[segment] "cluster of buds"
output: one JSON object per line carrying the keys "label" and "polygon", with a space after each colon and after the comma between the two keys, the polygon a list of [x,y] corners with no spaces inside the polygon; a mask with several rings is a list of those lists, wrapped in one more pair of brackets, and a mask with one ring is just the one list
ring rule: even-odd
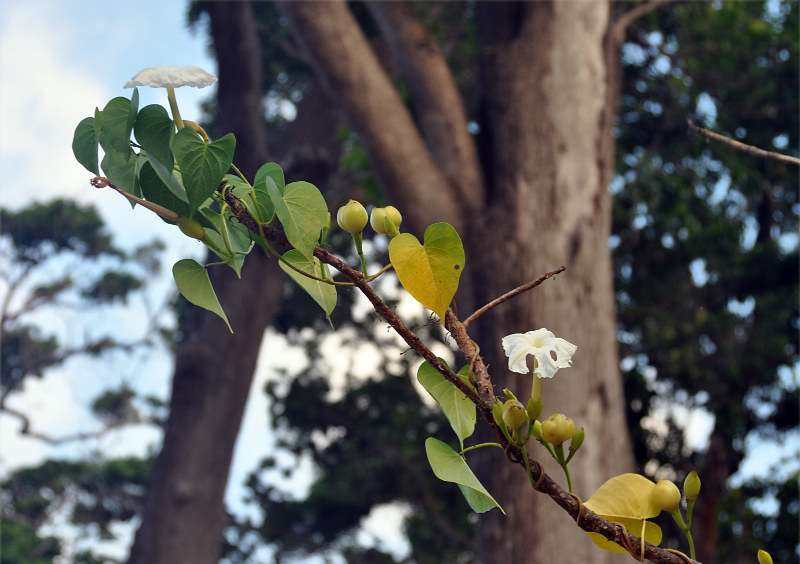
{"label": "cluster of buds", "polygon": [[337,222],[343,230],[353,235],[360,234],[369,222],[376,233],[393,236],[397,236],[399,227],[402,222],[402,217],[399,211],[393,206],[387,206],[383,208],[375,207],[369,216],[364,206],[358,201],[351,199],[346,205],[339,208],[337,215]]}
{"label": "cluster of buds", "polygon": [[367,277],[367,267],[362,247],[363,239],[363,231],[369,221],[376,233],[385,234],[395,238],[399,233],[399,227],[402,221],[402,216],[394,206],[388,206],[384,208],[374,208],[370,217],[361,202],[350,199],[347,204],[339,208],[337,215],[337,222],[341,229],[351,234],[355,243],[365,277]]}

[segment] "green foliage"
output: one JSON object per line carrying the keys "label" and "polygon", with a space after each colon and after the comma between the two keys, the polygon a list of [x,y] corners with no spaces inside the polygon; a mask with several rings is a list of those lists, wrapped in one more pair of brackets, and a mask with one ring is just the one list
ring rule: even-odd
{"label": "green foliage", "polygon": [[105,231],[103,222],[96,210],[90,206],[84,206],[68,200],[59,199],[46,203],[35,203],[28,207],[15,212],[0,208],[0,234],[9,237],[16,250],[16,259],[28,263],[38,263],[60,252],[71,251],[78,253],[88,258],[95,258],[103,254],[119,255],[122,253],[112,245],[110,235]]}
{"label": "green foliage", "polygon": [[327,265],[322,264],[315,256],[311,260],[296,249],[292,249],[284,254],[280,266],[301,288],[307,292],[329,317],[336,305],[337,299],[336,287],[318,280],[310,278],[300,273],[296,269],[311,274],[316,277],[330,280],[331,276]]}
{"label": "green foliage", "polygon": [[173,147],[177,164],[180,169],[191,212],[195,212],[219,187],[224,175],[229,169],[232,163],[235,146],[235,139],[231,133],[218,140],[208,143],[202,140],[196,132],[188,127],[184,127],[176,134]]}
{"label": "green foliage", "polygon": [[[459,440],[462,450],[464,447],[464,440],[473,434],[476,422],[476,406],[464,394],[428,363],[424,362],[418,370],[417,375],[418,381],[434,399],[442,410]],[[458,374],[465,383],[469,384],[469,366],[465,366]]]}
{"label": "green foliage", "polygon": [[54,537],[48,537],[42,538],[37,535],[34,529],[25,524],[2,518],[0,522],[0,546],[2,546],[2,561],[6,564],[51,564],[54,558],[60,555],[61,549],[60,541]]}
{"label": "green foliage", "polygon": [[221,317],[232,332],[234,332],[217,298],[210,281],[206,268],[192,259],[182,259],[173,266],[173,275],[180,292],[189,302],[213,312]]}
{"label": "green foliage", "polygon": [[101,536],[113,539],[109,526],[114,521],[130,521],[140,512],[144,489],[150,474],[150,461],[137,458],[124,458],[102,462],[49,460],[36,467],[21,469],[11,474],[2,484],[2,490],[9,501],[3,505],[3,518],[21,523],[34,530],[45,522],[53,508],[53,504],[60,505],[68,511],[69,521],[77,525],[99,525]]}
{"label": "green foliage", "polygon": [[267,192],[278,218],[283,226],[287,238],[292,245],[296,249],[306,257],[310,259],[313,251],[319,240],[321,232],[328,222],[328,207],[323,197],[317,188],[308,182],[293,182],[282,188],[278,186],[271,176],[266,176],[266,182]]}
{"label": "green foliage", "polygon": [[457,484],[461,490],[473,511],[477,513],[482,513],[497,507],[505,513],[502,508],[483,486],[466,463],[465,459],[445,443],[434,438],[430,437],[425,441],[425,448],[429,463],[436,477],[443,481]]}

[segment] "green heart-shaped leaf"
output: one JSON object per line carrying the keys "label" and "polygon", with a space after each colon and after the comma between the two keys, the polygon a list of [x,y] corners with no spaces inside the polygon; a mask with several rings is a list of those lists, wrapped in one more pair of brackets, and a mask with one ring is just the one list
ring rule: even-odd
{"label": "green heart-shaped leaf", "polygon": [[191,211],[196,210],[210,197],[219,186],[223,177],[231,165],[236,143],[233,135],[229,134],[211,143],[205,143],[193,129],[186,127],[178,132],[174,140],[174,154],[181,172],[183,184],[186,190]]}
{"label": "green heart-shaped leaf", "polygon": [[328,211],[326,202],[318,189],[313,185],[307,182],[295,182],[287,184],[282,192],[272,177],[267,175],[266,180],[267,192],[282,225],[286,236],[291,245],[310,260],[321,233],[328,221]]}
{"label": "green heart-shaped leaf", "polygon": [[461,239],[453,227],[446,223],[436,223],[426,228],[423,247],[413,235],[405,233],[392,238],[389,247],[389,258],[402,285],[416,300],[439,316],[440,320],[444,322],[445,313],[457,290],[459,280],[465,266],[465,256]]}
{"label": "green heart-shaped leaf", "polygon": [[[629,532],[656,546],[661,542],[662,532],[659,526],[646,520],[658,515],[662,510],[652,502],[652,493],[655,483],[641,475],[628,473],[613,477],[605,482],[584,505],[588,508],[609,521],[624,525]],[[601,548],[612,552],[625,553],[626,549],[596,533],[588,533],[594,543]]]}
{"label": "green heart-shaped leaf", "polygon": [[110,100],[101,113],[102,117],[98,133],[99,142],[105,152],[114,151],[123,154],[131,153],[130,136],[137,116],[138,100],[138,92],[135,88],[130,100],[124,97],[117,97]]}
{"label": "green heart-shaped leaf", "polygon": [[[328,317],[335,307],[337,300],[336,286],[310,278],[299,273],[280,261],[280,266],[300,287],[304,289],[325,312]],[[283,254],[283,259],[294,267],[319,278],[331,278],[327,266],[322,264],[315,256],[310,260],[296,249],[292,249]]]}
{"label": "green heart-shaped leaf", "polygon": [[142,108],[137,117],[134,127],[134,135],[139,144],[152,158],[156,159],[170,171],[173,167],[173,157],[170,145],[174,136],[174,122],[167,113],[166,109],[159,105],[153,104]]}
{"label": "green heart-shaped leaf", "polygon": [[74,133],[72,145],[73,153],[77,161],[95,175],[99,175],[98,160],[98,136],[95,123],[95,118],[91,117],[87,117],[80,122],[76,128]]}
{"label": "green heart-shaped leaf", "polygon": [[137,175],[137,169],[140,162],[139,155],[129,149],[123,153],[112,149],[107,150],[101,163],[101,166],[106,176],[112,184],[121,190],[139,197],[143,196],[142,195]]}
{"label": "green heart-shaped leaf", "polygon": [[153,165],[158,162],[152,159],[147,161],[142,165],[139,175],[139,180],[142,193],[145,199],[171,210],[182,216],[187,216],[189,213],[189,207],[186,201],[176,197],[155,171]]}
{"label": "green heart-shaped leaf", "polygon": [[264,185],[260,189],[265,190],[266,177],[272,178],[281,192],[283,193],[285,186],[285,178],[282,168],[277,163],[269,162],[261,166],[254,177],[254,186]]}
{"label": "green heart-shaped leaf", "polygon": [[[424,362],[418,370],[417,378],[420,383],[431,395],[440,407],[445,415],[458,438],[462,449],[464,440],[473,434],[476,422],[476,406],[467,398],[465,394],[451,383],[428,362]],[[468,371],[470,366],[466,366],[458,374],[469,385]]]}
{"label": "green heart-shaped leaf", "polygon": [[191,303],[215,313],[223,319],[232,333],[232,328],[220,304],[211,284],[206,268],[192,259],[184,259],[177,262],[173,267],[173,275],[180,293]]}
{"label": "green heart-shaped leaf", "polygon": [[448,445],[430,436],[425,443],[427,458],[432,469],[437,478],[444,481],[458,484],[465,496],[471,508],[478,513],[483,513],[497,506],[504,513],[502,508],[483,486],[468,466],[465,460]]}

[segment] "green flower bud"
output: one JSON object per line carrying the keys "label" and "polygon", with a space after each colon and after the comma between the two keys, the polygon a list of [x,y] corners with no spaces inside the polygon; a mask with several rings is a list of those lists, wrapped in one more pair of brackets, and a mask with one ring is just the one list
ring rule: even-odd
{"label": "green flower bud", "polygon": [[577,451],[582,445],[584,441],[585,437],[585,431],[583,427],[582,427],[577,430],[573,436],[571,441],[569,451],[573,452]]}
{"label": "green flower bud", "polygon": [[357,201],[351,199],[346,205],[339,208],[337,215],[337,222],[342,229],[352,234],[357,234],[362,232],[368,221],[368,215],[363,205]]}
{"label": "green flower bud", "polygon": [[505,425],[502,418],[503,410],[503,405],[498,399],[492,406],[492,413],[496,424],[501,427],[504,427]]}
{"label": "green flower bud", "polygon": [[527,410],[528,416],[531,421],[538,419],[542,412],[543,408],[543,401],[540,399],[535,400],[532,398],[530,398],[527,405]]}
{"label": "green flower bud", "polygon": [[763,550],[759,549],[757,554],[758,562],[760,564],[773,564],[773,560],[770,554]]}
{"label": "green flower bud", "polygon": [[528,416],[524,406],[517,400],[511,399],[506,401],[503,407],[502,416],[503,421],[510,430],[517,431],[523,427],[528,421]]}
{"label": "green flower bud", "polygon": [[206,236],[203,228],[201,224],[195,220],[187,217],[180,217],[177,221],[177,225],[182,232],[189,237],[201,240],[204,240]]}
{"label": "green flower bud", "polygon": [[551,416],[541,424],[541,433],[544,440],[554,445],[559,445],[570,439],[575,434],[575,426],[574,422],[563,414],[558,413]]}
{"label": "green flower bud", "polygon": [[687,476],[683,485],[684,495],[688,502],[694,501],[698,497],[701,486],[701,482],[697,473],[696,470],[692,470]]}
{"label": "green flower bud", "polygon": [[651,498],[655,506],[666,512],[671,513],[677,509],[681,500],[681,493],[677,486],[670,480],[662,479],[656,484],[651,493]]}
{"label": "green flower bud", "polygon": [[533,425],[533,431],[532,433],[534,437],[535,438],[540,441],[544,440],[542,436],[541,426],[541,422],[537,420],[534,420]]}
{"label": "green flower bud", "polygon": [[[384,208],[374,208],[370,216],[370,223],[372,227],[377,233],[387,235],[392,235],[393,230],[396,233],[402,221],[402,217],[399,211],[393,206],[387,206]],[[391,229],[391,225],[387,228],[387,220],[394,225],[394,229]]]}

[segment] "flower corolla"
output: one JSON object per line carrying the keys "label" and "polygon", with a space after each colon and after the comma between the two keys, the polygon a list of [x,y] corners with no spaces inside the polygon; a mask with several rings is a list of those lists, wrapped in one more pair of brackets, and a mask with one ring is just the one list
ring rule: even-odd
{"label": "flower corolla", "polygon": [[138,86],[144,86],[170,88],[176,88],[182,86],[189,86],[201,88],[208,86],[217,81],[217,77],[201,68],[196,66],[166,66],[161,65],[145,68],[134,76],[124,87],[131,88]]}
{"label": "flower corolla", "polygon": [[570,367],[572,362],[572,358],[578,347],[561,338],[557,338],[554,334],[546,329],[542,328],[534,331],[509,335],[502,339],[502,345],[509,360],[509,370],[519,373],[528,373],[527,356],[532,354],[536,362],[533,373],[541,378],[552,378],[559,369]]}

